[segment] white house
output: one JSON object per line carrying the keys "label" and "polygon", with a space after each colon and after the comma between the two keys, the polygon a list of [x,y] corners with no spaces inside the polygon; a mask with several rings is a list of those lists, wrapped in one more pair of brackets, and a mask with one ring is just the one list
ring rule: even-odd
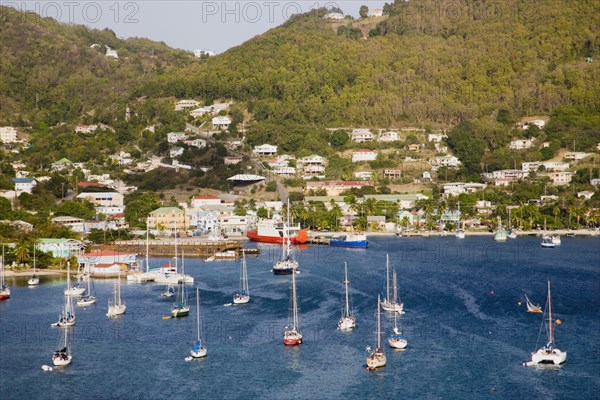
{"label": "white house", "polygon": [[378,141],[383,142],[394,142],[399,140],[398,132],[393,131],[389,131],[387,132],[383,132],[379,134],[379,136]]}
{"label": "white house", "polygon": [[61,216],[57,217],[51,218],[51,222],[57,224],[65,226],[78,233],[84,233],[85,229],[84,228],[84,223],[83,219],[67,216]]}
{"label": "white house", "polygon": [[383,10],[380,8],[374,8],[369,14],[370,17],[379,17],[383,16]]}
{"label": "white house", "polygon": [[117,51],[113,49],[106,45],[105,44],[106,50],[105,56],[107,57],[111,57],[116,59],[120,59],[119,58]]}
{"label": "white house", "polygon": [[249,215],[245,216],[227,215],[220,215],[219,218],[219,225],[221,232],[230,235],[243,235],[247,232],[249,225],[255,221],[255,217]]}
{"label": "white house", "polygon": [[108,207],[123,207],[124,203],[124,197],[121,193],[115,192],[84,192],[79,194],[76,198],[80,199],[84,199],[89,201],[97,206]]}
{"label": "white house", "polygon": [[110,215],[114,215],[123,214],[125,209],[125,206],[98,206],[94,208],[98,214]]}
{"label": "white house", "polygon": [[592,153],[576,152],[570,152],[566,154],[565,154],[564,158],[568,160],[578,161],[583,159],[587,157],[592,155]]}
{"label": "white house", "polygon": [[226,116],[217,116],[212,119],[212,125],[217,129],[223,129],[227,130],[229,127],[232,121],[230,117]]}
{"label": "white house", "polygon": [[515,150],[519,150],[531,148],[534,138],[530,139],[522,140],[514,140],[510,142],[509,147],[510,149]]}
{"label": "white house", "polygon": [[367,180],[371,180],[373,176],[373,172],[371,171],[356,171],[358,172],[354,172],[353,174],[356,179]]}
{"label": "white house", "polygon": [[273,172],[275,175],[288,177],[292,177],[296,175],[296,169],[295,167],[285,166],[281,166],[273,169]]}
{"label": "white house", "polygon": [[32,178],[13,178],[12,180],[15,186],[14,187],[15,193],[16,191],[16,196],[18,196],[22,193],[26,193],[31,194],[33,189],[37,184],[36,180]]}
{"label": "white house", "polygon": [[402,170],[400,169],[384,169],[384,177],[392,179],[397,179],[402,177]]}
{"label": "white house", "polygon": [[452,183],[447,183],[443,185],[443,191],[444,197],[455,196],[464,193],[472,193],[483,190],[488,186],[482,183],[472,183],[454,182]]}
{"label": "white house", "polygon": [[427,135],[427,141],[429,142],[440,143],[443,139],[447,138],[447,135],[442,133],[430,133],[428,134]]}
{"label": "white house", "polygon": [[201,104],[197,101],[195,100],[185,99],[187,100],[182,100],[176,103],[175,107],[175,111],[179,111],[190,108],[198,107]]}
{"label": "white house", "polygon": [[235,165],[241,162],[242,162],[243,158],[240,156],[226,156],[228,157],[224,157],[224,164],[227,165]]}
{"label": "white house", "polygon": [[216,52],[211,50],[194,50],[194,55],[196,58],[200,58],[203,56],[211,57],[216,55]]}
{"label": "white house", "polygon": [[488,180],[492,180],[500,178],[501,179],[508,179],[513,181],[523,179],[529,177],[529,172],[521,170],[513,169],[507,169],[503,170],[498,170],[488,173],[482,173],[483,178]]}
{"label": "white house", "polygon": [[374,140],[374,136],[372,132],[368,129],[354,129],[350,135],[350,139],[355,142],[359,143],[372,141]]}
{"label": "white house", "polygon": [[372,150],[366,149],[361,149],[353,152],[352,153],[352,162],[372,161],[376,160],[377,156],[377,152]]}
{"label": "white house", "polygon": [[343,20],[344,18],[344,14],[336,12],[332,12],[327,14],[322,17],[325,20]]}
{"label": "white house", "polygon": [[62,258],[69,258],[74,255],[76,256],[82,253],[85,249],[84,243],[78,240],[70,239],[63,239],[41,238],[36,241],[36,249],[43,252],[50,252],[53,257]]}
{"label": "white house", "polygon": [[170,143],[177,143],[177,142],[185,140],[187,137],[187,135],[183,132],[171,132],[167,134],[167,141]]}
{"label": "white house", "polygon": [[77,125],[74,130],[76,134],[77,133],[91,133],[95,132],[98,128],[98,125],[89,125],[79,124],[81,125]]}
{"label": "white house", "polygon": [[184,143],[189,146],[199,148],[199,149],[202,148],[206,147],[206,140],[198,138],[196,139],[188,140],[184,140]]}
{"label": "white house", "polygon": [[221,204],[221,200],[217,197],[213,196],[194,196],[191,201],[191,207],[194,208],[202,207],[208,205],[219,205]]}
{"label": "white house", "polygon": [[581,191],[577,193],[577,197],[580,198],[582,198],[588,200],[592,198],[594,194],[594,192],[590,191]]}
{"label": "white house", "polygon": [[18,132],[16,128],[9,126],[2,126],[4,127],[0,127],[0,142],[5,143],[13,143],[17,142],[18,138]]}
{"label": "white house", "polygon": [[302,166],[313,165],[324,165],[327,163],[327,159],[324,157],[315,154],[302,158],[298,160],[298,164]]}
{"label": "white house", "polygon": [[568,185],[571,181],[573,174],[572,172],[562,171],[558,172],[539,173],[539,176],[545,176],[549,178],[552,182],[553,185],[558,186]]}
{"label": "white house", "polygon": [[569,163],[565,162],[548,161],[542,162],[537,161],[535,162],[522,162],[522,170],[529,172],[538,171],[541,165],[545,170],[550,171],[564,171],[568,169],[570,165]]}
{"label": "white house", "polygon": [[190,212],[190,226],[195,230],[197,234],[207,234],[218,231],[219,223],[219,213],[215,211],[210,211],[196,210]]}
{"label": "white house", "polygon": [[444,155],[446,156],[437,156],[430,164],[442,167],[458,167],[461,163],[460,161],[457,157],[449,155]]}
{"label": "white house", "polygon": [[174,147],[169,150],[169,154],[170,158],[175,158],[180,156],[183,154],[184,150],[182,147]]}
{"label": "white house", "polygon": [[253,151],[255,155],[263,156],[266,155],[273,155],[277,153],[278,148],[276,145],[264,144],[263,145],[259,145],[255,146]]}
{"label": "white house", "polygon": [[530,125],[535,125],[540,129],[544,128],[546,121],[539,119],[536,119],[532,120],[525,122],[522,128],[524,130],[530,129],[529,128]]}

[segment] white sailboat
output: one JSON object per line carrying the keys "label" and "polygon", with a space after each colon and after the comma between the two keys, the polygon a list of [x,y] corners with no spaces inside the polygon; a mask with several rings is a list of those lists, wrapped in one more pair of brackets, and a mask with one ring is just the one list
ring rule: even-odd
{"label": "white sailboat", "polygon": [[7,285],[5,279],[5,262],[4,243],[2,246],[2,257],[1,262],[2,264],[0,270],[0,300],[4,300],[10,298],[11,293],[10,289]]}
{"label": "white sailboat", "polygon": [[461,226],[460,219],[461,214],[460,213],[460,202],[458,202],[458,211],[459,219],[457,225],[458,225],[457,229],[455,233],[455,237],[459,239],[463,239],[465,238],[465,234],[464,230]]}
{"label": "white sailboat", "polygon": [[299,320],[298,303],[296,289],[295,272],[292,275],[292,285],[290,303],[291,303],[290,312],[288,319],[288,324],[285,328],[284,335],[284,345],[289,346],[300,345],[302,342],[302,335],[299,329]]}
{"label": "white sailboat", "polygon": [[81,279],[82,275],[81,276],[79,269],[79,265],[78,267],[78,274],[77,276],[78,282],[72,285],[66,286],[68,287],[64,290],[65,295],[78,296],[82,296],[85,291],[85,287],[81,286],[79,280]]}
{"label": "white sailboat", "polygon": [[[176,298],[176,303],[172,305],[171,310],[171,314],[173,318],[188,316],[190,308],[187,302],[187,290],[184,283],[180,282],[178,285],[177,297]],[[182,273],[184,276],[184,255],[182,251]],[[176,264],[177,266],[177,259]]]}
{"label": "white sailboat", "polygon": [[119,275],[113,291],[113,301],[108,300],[108,311],[106,315],[108,317],[115,317],[124,314],[126,311],[126,305],[121,299],[121,284],[120,271]]}
{"label": "white sailboat", "polygon": [[501,219],[498,215],[497,224],[497,230],[494,235],[494,240],[503,242],[507,240],[508,238],[508,234],[506,230],[504,228],[501,223]]}
{"label": "white sailboat", "polygon": [[370,353],[366,359],[367,365],[367,370],[374,370],[386,366],[386,358],[385,353],[381,345],[381,302],[380,295],[378,295],[378,300],[376,314],[376,349]]}
{"label": "white sailboat", "polygon": [[34,272],[33,270],[33,275],[28,281],[28,285],[33,286],[38,285],[40,280],[39,279],[36,275],[36,246],[34,242],[33,250],[34,250],[33,262]]}
{"label": "white sailboat", "polygon": [[338,322],[338,330],[349,330],[355,328],[356,322],[356,317],[351,314],[350,305],[349,295],[349,291],[348,287],[350,283],[348,279],[347,267],[347,263],[344,263],[345,269],[345,277],[343,283],[345,287],[345,297],[344,308],[340,319]]}
{"label": "white sailboat", "polygon": [[403,313],[403,303],[399,299],[397,284],[397,277],[395,267],[392,273],[392,281],[390,285],[390,281],[389,255],[386,254],[386,294],[384,299],[381,303],[381,308],[386,311],[393,312]]}
{"label": "white sailboat", "polygon": [[293,258],[291,249],[290,230],[290,203],[288,198],[287,205],[287,222],[283,226],[282,258],[274,264],[272,271],[276,275],[284,275],[291,274],[297,272],[298,268],[298,261]]}
{"label": "white sailboat", "polygon": [[391,335],[388,339],[388,344],[389,342],[390,347],[397,349],[406,349],[408,342],[406,335],[403,334],[397,325],[397,313],[394,313],[394,324]]}
{"label": "white sailboat", "polygon": [[532,313],[542,313],[542,310],[540,305],[535,306],[530,300],[526,294],[524,294],[524,295],[526,299],[526,304],[527,312]]}
{"label": "white sailboat", "polygon": [[90,275],[89,273],[85,275],[87,280],[87,295],[79,297],[76,302],[77,306],[84,307],[91,305],[95,303],[96,303],[96,297],[91,294],[91,273]]}
{"label": "white sailboat", "polygon": [[197,333],[197,338],[192,347],[190,351],[191,358],[200,358],[205,357],[207,353],[207,349],[204,345],[204,342],[201,336],[200,310],[199,289],[200,288],[196,288],[196,311]]}
{"label": "white sailboat", "polygon": [[555,347],[554,332],[554,324],[559,322],[552,319],[552,309],[550,285],[550,281],[548,281],[548,294],[546,306],[548,313],[548,319],[543,321],[542,324],[545,325],[548,341],[546,345],[536,351],[531,353],[532,358],[531,361],[523,363],[524,366],[532,366],[542,364],[546,364],[559,365],[565,362],[567,357],[567,353],[560,350]]}
{"label": "white sailboat", "polygon": [[[76,321],[75,310],[73,306],[72,297],[69,291],[65,289],[66,296],[65,299],[65,304],[60,314],[58,322],[52,324],[53,326],[64,327],[68,327],[74,325]],[[70,284],[70,262],[67,262],[68,267],[67,280],[67,288],[71,287]]]}
{"label": "white sailboat", "polygon": [[243,304],[248,303],[250,299],[248,278],[246,262],[245,256],[245,252],[242,250],[242,260],[240,276],[240,292],[233,295],[233,304]]}
{"label": "white sailboat", "polygon": [[68,328],[61,330],[61,339],[59,344],[60,348],[53,353],[52,360],[54,366],[66,366],[72,363],[72,359],[70,338],[71,332],[71,328]]}
{"label": "white sailboat", "polygon": [[145,272],[137,271],[132,274],[127,275],[127,282],[133,282],[140,283],[152,281],[156,280],[156,271],[150,271],[149,266],[149,216],[146,221],[146,225],[145,262]]}

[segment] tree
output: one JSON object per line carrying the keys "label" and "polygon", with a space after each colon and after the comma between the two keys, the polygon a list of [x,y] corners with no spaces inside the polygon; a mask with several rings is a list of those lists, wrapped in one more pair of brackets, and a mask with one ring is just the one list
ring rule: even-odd
{"label": "tree", "polygon": [[23,264],[30,260],[30,253],[28,245],[25,242],[21,241],[15,246],[14,253],[15,259],[18,264]]}
{"label": "tree", "polygon": [[369,8],[365,5],[362,5],[359,10],[360,19],[361,18],[367,18],[369,12]]}
{"label": "tree", "polygon": [[330,140],[331,146],[336,147],[341,147],[348,143],[349,139],[349,136],[347,132],[343,130],[335,130],[331,135]]}

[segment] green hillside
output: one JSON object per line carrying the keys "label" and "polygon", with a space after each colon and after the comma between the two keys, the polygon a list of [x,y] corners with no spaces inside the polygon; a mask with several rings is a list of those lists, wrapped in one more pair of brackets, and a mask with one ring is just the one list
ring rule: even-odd
{"label": "green hillside", "polygon": [[322,10],[294,17],[286,23],[219,56],[175,74],[157,77],[145,90],[166,95],[196,96],[212,98],[225,97],[248,101],[256,119],[321,124],[390,124],[397,122],[453,124],[468,118],[477,118],[505,108],[517,115],[546,114],[565,104],[590,108],[600,104],[600,59],[588,64],[585,57],[598,55],[600,48],[600,17],[596,2],[564,0],[551,1],[509,0],[493,3],[471,0],[449,1],[424,0],[385,6],[390,16],[371,31],[368,38],[357,38],[352,33],[352,26],[334,29],[331,23],[320,18],[326,11]]}

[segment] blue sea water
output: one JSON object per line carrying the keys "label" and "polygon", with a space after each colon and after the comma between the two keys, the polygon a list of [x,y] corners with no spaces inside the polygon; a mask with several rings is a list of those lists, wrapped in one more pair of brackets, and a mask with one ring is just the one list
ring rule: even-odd
{"label": "blue sea water", "polygon": [[[205,359],[184,362],[195,335],[194,307],[189,318],[162,320],[169,312],[170,303],[160,299],[163,284],[122,284],[122,296],[128,311],[122,318],[109,319],[105,315],[115,280],[95,280],[97,304],[78,311],[73,342],[74,363],[66,369],[43,372],[40,366],[51,363],[51,354],[58,347],[59,330],[48,325],[56,320],[63,301],[64,278],[43,276],[39,287],[28,288],[24,277],[9,279],[13,297],[0,303],[0,399],[205,399],[290,399],[390,398],[447,399],[595,399],[600,391],[600,240],[596,238],[563,238],[563,245],[552,250],[539,247],[540,238],[528,237],[497,244],[491,237],[394,238],[370,238],[369,249],[349,249],[312,246],[297,250],[302,272],[297,277],[303,345],[293,348],[283,347],[282,336],[288,313],[290,276],[274,276],[269,270],[280,253],[278,246],[261,245],[261,256],[248,258],[251,302],[246,305],[226,307],[239,285],[239,261],[186,260],[186,272],[194,275],[200,290],[208,354]],[[374,347],[374,314],[378,290],[382,289],[386,252],[398,272],[400,293],[407,312],[400,319],[410,345],[404,352],[386,348],[388,366],[376,372],[365,371],[366,346]],[[569,354],[566,364],[558,368],[526,368],[521,365],[536,348],[542,315],[526,313],[524,304],[519,305],[525,292],[534,302],[545,303],[547,279],[552,283],[553,307],[562,324],[556,327],[556,346]],[[357,318],[357,329],[350,333],[335,330],[342,303],[343,262],[348,264],[352,302]],[[392,320],[389,313],[384,314],[384,337],[390,333]],[[152,259],[154,266],[167,260]],[[194,304],[194,293],[190,290],[190,302]]]}

